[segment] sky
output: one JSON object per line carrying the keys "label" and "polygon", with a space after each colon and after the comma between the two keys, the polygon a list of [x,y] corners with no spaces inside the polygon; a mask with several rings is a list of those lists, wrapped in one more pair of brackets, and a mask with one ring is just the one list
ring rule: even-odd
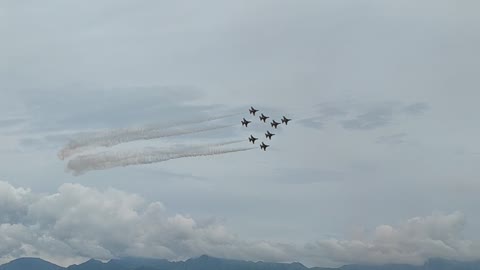
{"label": "sky", "polygon": [[[156,257],[179,260],[204,254],[226,258],[285,262],[298,261],[310,266],[335,266],[353,263],[371,264],[394,263],[420,264],[433,257],[461,260],[480,260],[480,216],[477,208],[479,191],[480,129],[477,123],[480,77],[480,22],[478,1],[308,1],[213,1],[59,1],[8,0],[0,2],[0,242],[0,263],[24,256],[36,256],[64,265],[93,258],[105,260],[125,256]],[[250,148],[247,138],[251,133],[261,137],[268,127],[247,113],[251,105],[278,120],[283,114],[294,120],[276,129],[268,151],[252,150],[216,155],[173,159],[158,163],[94,170],[77,175],[68,166],[69,159],[59,159],[59,152],[73,140],[99,134],[129,131],[154,127],[158,131],[156,139],[138,140],[107,147],[95,145],[86,155],[142,155],[147,153],[243,140],[221,149]],[[186,126],[227,127],[166,138],[158,135],[177,123],[191,123]],[[242,117],[255,120],[249,128],[240,127]]]}

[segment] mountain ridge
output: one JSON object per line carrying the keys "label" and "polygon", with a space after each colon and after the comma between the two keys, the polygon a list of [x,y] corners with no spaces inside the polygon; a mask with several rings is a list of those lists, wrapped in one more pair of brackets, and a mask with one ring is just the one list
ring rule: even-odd
{"label": "mountain ridge", "polygon": [[364,265],[346,265],[336,268],[314,267],[309,268],[299,262],[285,263],[278,263],[258,261],[257,262],[240,260],[225,259],[203,255],[202,256],[188,259],[184,261],[170,261],[163,259],[127,257],[112,259],[107,262],[103,262],[93,259],[91,259],[83,263],[71,265],[67,267],[63,267],[39,258],[27,257],[13,260],[0,266],[0,270],[208,270],[212,269],[219,270],[242,270],[246,269],[257,270],[480,270],[480,261],[463,262],[451,260],[433,258],[419,266],[404,264]]}
{"label": "mountain ridge", "polygon": [[31,269],[38,270],[58,270],[65,269],[65,268],[47,261],[39,258],[29,257],[24,257],[22,258],[16,259],[2,265],[0,265],[0,270],[27,270]]}

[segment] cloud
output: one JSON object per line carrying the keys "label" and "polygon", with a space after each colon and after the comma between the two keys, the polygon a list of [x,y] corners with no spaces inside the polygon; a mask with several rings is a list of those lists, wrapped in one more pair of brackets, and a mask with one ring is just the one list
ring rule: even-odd
{"label": "cloud", "polygon": [[13,117],[15,118],[10,118],[0,119],[0,129],[9,128],[17,126],[22,124],[26,122],[27,120],[28,119],[17,117]]}
{"label": "cloud", "polygon": [[0,207],[1,211],[0,220],[1,223],[15,223],[19,221],[27,212],[27,208],[31,198],[30,194],[31,194],[30,190],[21,188],[15,188],[8,184],[4,182],[0,182]]}
{"label": "cloud", "polygon": [[403,108],[403,112],[410,114],[416,115],[417,114],[421,114],[428,110],[429,108],[428,104],[422,102],[418,102],[406,106]]}
{"label": "cloud", "polygon": [[342,126],[346,129],[361,130],[368,130],[375,129],[387,126],[402,116],[407,115],[419,115],[425,112],[429,108],[426,103],[418,102],[406,105],[401,104],[394,102],[385,102],[368,107],[357,112],[355,117],[341,122]]}
{"label": "cloud", "polygon": [[247,108],[240,108],[228,107],[220,104],[208,105],[198,101],[203,95],[201,91],[193,87],[173,86],[132,87],[121,88],[86,88],[66,90],[50,89],[19,90],[14,93],[7,91],[12,97],[12,103],[25,107],[24,117],[13,117],[0,119],[0,133],[5,134],[6,132],[17,140],[18,147],[25,150],[49,150],[54,148],[59,149],[62,145],[69,144],[62,149],[68,152],[78,153],[72,150],[86,150],[91,145],[111,146],[123,142],[142,139],[143,140],[181,134],[183,139],[198,138],[199,133],[204,138],[222,138],[237,135],[239,130],[235,128],[226,128],[238,126],[240,114]]}
{"label": "cloud", "polygon": [[324,128],[324,124],[320,118],[318,117],[312,117],[304,119],[298,121],[298,123],[302,124],[307,127],[317,129],[322,129]]}
{"label": "cloud", "polygon": [[122,256],[157,257],[176,260],[205,254],[227,258],[284,262],[293,261],[300,261],[314,265],[357,263],[371,264],[392,263],[407,263],[420,264],[429,258],[436,257],[463,260],[480,259],[480,244],[461,238],[466,222],[464,215],[459,212],[448,214],[435,213],[429,216],[412,218],[397,226],[381,225],[375,228],[372,233],[362,233],[354,239],[343,240],[335,239],[320,240],[303,246],[262,240],[245,240],[229,231],[226,227],[214,219],[199,220],[183,214],[171,214],[161,202],[148,202],[141,196],[111,188],[104,190],[100,190],[77,184],[64,184],[59,187],[57,192],[52,194],[43,194],[35,193],[28,189],[14,187],[6,182],[0,182],[0,244],[0,263],[24,256],[36,256],[64,265],[90,258],[107,259]]}
{"label": "cloud", "polygon": [[461,260],[472,260],[480,258],[480,245],[469,240],[462,239],[461,234],[465,226],[466,221],[464,215],[458,211],[450,214],[435,213],[429,216],[412,218],[398,226],[384,225],[377,226],[370,234],[364,233],[355,239],[342,240],[332,239],[319,241],[307,247],[314,253],[322,254],[332,260],[343,263],[370,264],[400,263],[413,264],[423,264],[428,258],[443,258]]}
{"label": "cloud", "polygon": [[314,112],[312,117],[307,117],[298,121],[305,126],[316,129],[323,129],[326,122],[340,118],[343,118],[348,115],[348,107],[343,104],[337,103],[321,103],[314,107]]}
{"label": "cloud", "polygon": [[417,102],[409,104],[404,104],[400,102],[389,102],[385,101],[372,104],[366,104],[351,102],[324,103],[317,105],[313,116],[307,117],[298,121],[304,125],[311,128],[320,129],[324,128],[324,123],[334,121],[341,125],[343,128],[353,130],[370,130],[388,126],[403,116],[411,116],[420,115],[426,112],[429,108],[428,104],[421,102]]}
{"label": "cloud", "polygon": [[7,261],[13,258],[24,256],[40,256],[58,263],[69,262],[74,258],[84,259],[89,258],[107,259],[119,256],[132,256],[157,257],[171,259],[182,259],[203,254],[207,254],[221,257],[280,261],[289,260],[288,246],[264,241],[245,241],[230,232],[222,225],[214,221],[203,222],[198,221],[187,215],[177,214],[169,215],[162,202],[147,203],[141,196],[114,189],[109,189],[102,191],[77,184],[63,184],[55,194],[36,194],[27,189],[16,188],[5,182],[0,182],[0,212],[2,216],[0,227],[0,261]]}
{"label": "cloud", "polygon": [[405,133],[396,133],[396,134],[380,136],[376,139],[376,143],[381,144],[386,144],[393,145],[405,143],[405,139],[407,136],[407,134]]}
{"label": "cloud", "polygon": [[385,126],[391,123],[393,116],[393,109],[388,107],[381,107],[379,108],[372,108],[365,112],[358,115],[354,118],[349,120],[346,120],[342,122],[343,127],[347,129],[354,129],[363,130],[374,129],[380,127]]}
{"label": "cloud", "polygon": [[[154,86],[148,87],[138,86],[134,87],[112,88],[75,88],[68,90],[60,89],[44,90],[46,89],[23,90],[15,91],[12,100],[26,108],[27,119],[23,119],[24,131],[36,132],[95,129],[115,128],[120,127],[142,125],[147,123],[151,124],[153,118],[158,124],[159,119],[167,119],[172,122],[183,121],[187,119],[192,120],[192,114],[197,119],[207,118],[211,116],[218,116],[218,111],[226,108],[220,105],[205,105],[193,104],[202,97],[202,92],[194,87],[176,86]],[[10,124],[10,121],[3,124]]]}

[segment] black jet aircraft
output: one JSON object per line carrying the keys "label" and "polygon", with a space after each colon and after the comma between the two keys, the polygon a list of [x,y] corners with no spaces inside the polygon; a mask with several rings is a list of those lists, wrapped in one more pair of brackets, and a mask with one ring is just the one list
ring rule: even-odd
{"label": "black jet aircraft", "polygon": [[248,137],[249,141],[253,143],[254,145],[255,143],[255,142],[258,138],[253,137],[253,135],[252,134],[249,138]]}
{"label": "black jet aircraft", "polygon": [[272,133],[271,134],[268,130],[266,134],[265,132],[266,139],[267,138],[271,140],[272,136],[276,135]]}
{"label": "black jet aircraft", "polygon": [[267,122],[266,121],[269,117],[264,115],[263,112],[260,117],[259,117],[261,121]]}
{"label": "black jet aircraft", "polygon": [[264,150],[265,152],[266,150],[266,148],[270,146],[265,144],[264,143],[263,141],[262,144],[261,143],[260,148]]}
{"label": "black jet aircraft", "polygon": [[255,113],[259,111],[260,110],[254,109],[252,106],[249,110],[250,114],[253,114],[255,117]]}
{"label": "black jet aircraft", "polygon": [[270,125],[276,129],[277,127],[280,123],[279,123],[274,120],[270,123],[272,124]]}
{"label": "black jet aircraft", "polygon": [[241,120],[242,126],[248,127],[248,124],[252,121],[247,121],[244,117],[242,121]]}
{"label": "black jet aircraft", "polygon": [[284,116],[283,117],[281,120],[282,123],[285,123],[285,125],[288,125],[288,122],[292,120],[290,119],[289,119]]}

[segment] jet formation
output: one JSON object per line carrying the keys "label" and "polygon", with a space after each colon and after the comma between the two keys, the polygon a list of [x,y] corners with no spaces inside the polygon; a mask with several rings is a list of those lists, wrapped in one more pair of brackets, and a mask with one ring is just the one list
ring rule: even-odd
{"label": "jet formation", "polygon": [[[290,119],[285,116],[284,116],[280,119],[280,123],[273,119],[270,123],[270,127],[277,129],[279,125],[283,124],[288,125],[288,122],[292,120],[293,119]],[[267,123],[267,119],[271,118],[270,117],[265,115],[262,112],[259,117],[260,121],[260,122]],[[265,134],[265,138],[269,140],[272,140],[272,136],[276,135],[275,134],[270,132],[268,129]],[[249,110],[249,114],[255,116],[258,111],[259,113],[259,110],[254,108],[252,105]],[[248,123],[252,123],[252,120],[248,120],[244,118],[241,120],[242,126],[248,127]],[[266,144],[262,141],[260,145],[260,149],[266,151],[266,149],[271,146]],[[252,135],[247,139],[253,144],[255,144],[255,141],[259,139],[260,138],[257,138]]]}

